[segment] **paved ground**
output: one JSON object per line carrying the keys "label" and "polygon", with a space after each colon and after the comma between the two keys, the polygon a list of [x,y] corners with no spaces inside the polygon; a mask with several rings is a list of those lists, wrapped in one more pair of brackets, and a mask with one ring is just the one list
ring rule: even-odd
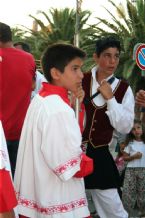
{"label": "paved ground", "polygon": [[[88,191],[86,191],[88,200],[89,208],[91,213],[94,213],[95,211],[94,205],[90,195]],[[134,210],[130,217],[128,218],[145,218],[145,216],[138,216],[138,211],[139,210],[135,209]],[[95,214],[91,214],[92,216],[92,218],[98,218],[100,217]],[[112,218],[110,217],[109,217],[107,218]]]}

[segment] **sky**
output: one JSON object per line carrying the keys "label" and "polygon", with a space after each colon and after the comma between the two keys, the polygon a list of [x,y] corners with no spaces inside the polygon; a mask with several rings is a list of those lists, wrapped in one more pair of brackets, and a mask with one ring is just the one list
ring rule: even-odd
{"label": "sky", "polygon": [[[6,23],[12,27],[23,25],[28,27],[31,28],[33,20],[29,17],[29,13],[30,14],[38,18],[40,18],[38,12],[38,11],[42,11],[47,12],[51,8],[65,8],[67,7],[76,9],[76,0],[5,0],[1,2],[0,11],[0,22]],[[107,13],[103,7],[107,8],[112,12],[113,12],[113,8],[111,8],[109,3],[108,0],[83,0],[82,6],[82,10],[89,10],[93,13],[92,14],[90,18],[89,23],[95,23],[96,21],[95,17],[107,18]],[[124,1],[126,0],[115,0],[115,3],[119,3]]]}

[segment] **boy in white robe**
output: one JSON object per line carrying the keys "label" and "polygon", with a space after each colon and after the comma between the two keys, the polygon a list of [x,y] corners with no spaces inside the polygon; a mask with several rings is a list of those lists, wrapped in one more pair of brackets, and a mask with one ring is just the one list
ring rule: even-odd
{"label": "boy in white robe", "polygon": [[81,84],[82,84],[83,74],[81,70],[85,56],[85,53],[81,50],[71,45],[63,44],[55,44],[47,48],[41,60],[44,75],[49,83],[43,83],[43,87],[40,92],[36,96],[31,103],[26,116],[21,136],[17,159],[16,171],[14,180],[18,199],[18,212],[21,216],[19,217],[40,218],[81,218],[88,217],[90,213],[89,212],[86,198],[83,178],[79,178],[75,176],[80,170],[80,165],[82,157],[81,142],[82,139],[79,125],[75,117],[74,111],[70,105],[70,102],[68,98],[68,91],[71,91],[75,97],[79,98],[80,102],[83,100],[84,94]]}

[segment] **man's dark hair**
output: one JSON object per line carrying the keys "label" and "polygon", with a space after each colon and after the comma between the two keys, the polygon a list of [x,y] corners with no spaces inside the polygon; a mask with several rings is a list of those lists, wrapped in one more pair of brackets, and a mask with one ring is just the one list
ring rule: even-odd
{"label": "man's dark hair", "polygon": [[0,23],[0,40],[2,43],[6,43],[7,42],[12,41],[12,32],[10,28],[11,27],[6,24],[1,22]]}
{"label": "man's dark hair", "polygon": [[20,45],[24,51],[28,52],[29,54],[31,51],[29,44],[26,43],[21,41],[17,41],[19,42],[15,42],[14,45],[15,46],[19,46]]}
{"label": "man's dark hair", "polygon": [[57,69],[61,72],[63,73],[64,71],[64,69],[68,64],[70,62],[74,59],[78,57],[82,59],[83,59],[86,57],[86,53],[82,50],[72,45],[68,44],[54,44],[50,46],[44,51],[44,53],[41,59],[41,63],[43,71],[44,74],[47,80],[51,82],[52,78],[50,73],[52,68],[56,68]]}
{"label": "man's dark hair", "polygon": [[98,57],[99,57],[102,52],[107,49],[111,47],[113,48],[117,48],[120,54],[121,48],[120,42],[117,38],[110,36],[108,37],[103,37],[97,40],[96,43],[96,53]]}

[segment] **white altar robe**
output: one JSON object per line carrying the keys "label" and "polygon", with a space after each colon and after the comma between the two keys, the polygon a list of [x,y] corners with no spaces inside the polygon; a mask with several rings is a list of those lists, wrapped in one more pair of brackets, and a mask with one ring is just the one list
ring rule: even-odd
{"label": "white altar robe", "polygon": [[70,106],[64,102],[62,98],[58,95],[51,95],[46,97],[42,97],[37,94],[31,103],[27,113],[23,128],[18,152],[15,176],[15,184],[18,200],[18,213],[33,218],[83,218],[89,216],[89,212],[86,198],[83,178],[77,178],[73,177],[76,172],[80,170],[81,152],[82,154],[81,145],[81,141],[82,139],[80,129],[75,116],[74,112]]}

